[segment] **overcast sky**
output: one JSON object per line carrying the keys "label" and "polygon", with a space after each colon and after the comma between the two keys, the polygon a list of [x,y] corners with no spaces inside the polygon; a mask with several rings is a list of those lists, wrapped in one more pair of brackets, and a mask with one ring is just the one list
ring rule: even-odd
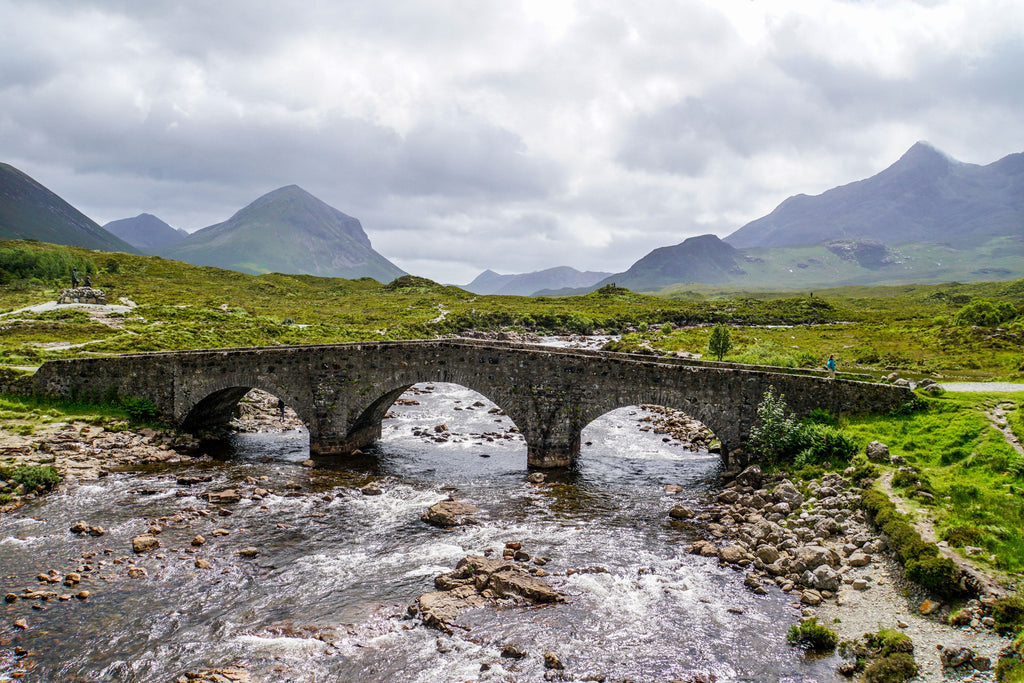
{"label": "overcast sky", "polygon": [[568,264],[582,270],[622,271],[652,249],[708,232],[724,236],[770,210],[792,193],[812,194],[874,174],[892,163],[917,140],[926,140],[961,161],[985,164],[1024,148],[1024,3],[1019,0],[706,0],[573,1],[569,0],[305,0],[299,3],[257,1],[0,0],[0,158],[29,174],[101,224],[147,211],[188,232],[219,222],[269,190],[294,183],[360,221],[377,250],[407,271],[445,282],[466,283],[486,267],[507,274]]}

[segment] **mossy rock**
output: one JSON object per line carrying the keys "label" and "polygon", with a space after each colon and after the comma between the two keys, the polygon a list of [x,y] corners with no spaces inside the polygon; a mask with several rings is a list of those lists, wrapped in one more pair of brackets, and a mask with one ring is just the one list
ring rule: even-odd
{"label": "mossy rock", "polygon": [[899,683],[907,681],[916,676],[918,668],[912,654],[904,652],[897,653],[878,659],[866,667],[863,680],[867,683]]}
{"label": "mossy rock", "polygon": [[829,652],[835,649],[838,642],[838,637],[836,633],[825,626],[818,624],[816,618],[811,618],[799,624],[792,625],[787,634],[787,641],[790,645],[801,647],[808,651],[819,653]]}

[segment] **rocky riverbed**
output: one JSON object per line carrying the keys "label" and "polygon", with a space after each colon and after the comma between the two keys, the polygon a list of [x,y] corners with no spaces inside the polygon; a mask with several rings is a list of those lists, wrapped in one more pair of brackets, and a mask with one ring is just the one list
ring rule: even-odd
{"label": "rocky riverbed", "polygon": [[[193,611],[212,608],[192,605],[204,591],[222,592],[228,585],[283,581],[279,545],[291,536],[317,538],[349,509],[370,528],[407,506],[413,510],[408,522],[399,516],[379,533],[383,548],[437,526],[456,539],[453,559],[441,564],[427,554],[420,561],[434,576],[434,591],[425,593],[401,571],[390,580],[411,586],[400,599],[417,607],[412,613],[392,612],[366,626],[281,619],[266,623],[256,606],[247,617],[260,623],[235,629],[245,641],[301,643],[302,655],[315,662],[341,655],[357,660],[365,643],[391,643],[407,628],[438,631],[437,657],[472,651],[484,637],[480,680],[534,680],[529,676],[581,680],[585,672],[615,669],[611,661],[574,669],[557,639],[532,646],[522,629],[514,636],[480,635],[482,614],[536,603],[544,614],[572,609],[593,591],[609,591],[608,600],[624,600],[616,591],[652,583],[655,595],[700,595],[700,573],[673,580],[676,563],[636,554],[632,568],[608,564],[618,548],[594,546],[593,563],[563,558],[546,546],[546,537],[573,534],[580,521],[565,524],[560,512],[571,504],[584,517],[601,514],[603,492],[584,492],[575,484],[519,472],[492,502],[414,492],[399,475],[345,474],[273,463],[259,470],[238,463],[226,469],[208,468],[209,456],[197,456],[195,439],[161,431],[115,432],[84,424],[63,424],[28,437],[7,436],[0,446],[21,464],[53,464],[72,488],[118,477],[122,489],[96,488],[125,509],[113,523],[75,513],[56,533],[70,540],[76,551],[39,555],[30,585],[6,571],[0,578],[11,620],[0,634],[0,661],[29,673],[35,652],[18,644],[18,634],[36,628],[49,610],[81,611],[108,602],[116,611],[125,597],[134,602],[146,586],[173,586],[178,599],[162,609]],[[685,488],[669,482],[653,505],[669,515],[688,551],[736,571],[754,601],[729,597],[730,607],[715,619],[756,620],[757,601],[791,595],[791,621],[812,615],[850,641],[879,628],[895,628],[912,637],[923,681],[995,679],[983,660],[993,663],[1007,642],[989,630],[984,599],[966,606],[955,629],[944,623],[951,610],[903,581],[883,539],[866,523],[850,479],[836,474],[801,486],[750,469],[706,498],[691,498],[673,505]],[[495,428],[451,426],[438,432],[433,421],[400,422],[411,440],[431,448],[493,448],[494,456],[522,440],[499,410],[459,396],[447,407]],[[673,450],[699,449],[707,435],[700,425],[672,412],[641,409],[624,412],[635,430]],[[245,663],[218,654],[197,667],[181,668],[158,680],[256,680]],[[296,425],[280,419],[275,398],[262,397],[243,407],[237,428],[247,433],[282,432]],[[323,588],[307,587],[295,599],[314,605],[334,593],[359,564],[328,576]],[[417,410],[437,392],[429,384],[405,395],[395,410]],[[546,511],[541,532],[517,519],[518,507]],[[120,480],[120,468],[152,469],[157,479]],[[686,608],[694,619],[709,619],[700,598]],[[629,641],[645,622],[629,620],[621,637]],[[963,660],[957,668],[942,667],[939,645],[950,661]],[[291,663],[265,680],[286,680]],[[493,545],[495,529],[506,529],[503,542]],[[681,680],[713,680],[702,673]],[[628,614],[636,605],[617,603]],[[405,571],[417,576],[417,561]],[[627,469],[608,482],[632,475]],[[35,494],[20,492],[22,504]],[[965,659],[960,644],[972,651]]]}
{"label": "rocky riverbed", "polygon": [[689,545],[689,552],[719,558],[719,562],[745,574],[744,585],[758,595],[777,588],[793,595],[793,607],[802,619],[814,618],[836,632],[841,640],[856,641],[866,633],[895,628],[911,638],[920,674],[913,680],[930,681],[964,680],[994,681],[993,667],[1011,641],[995,634],[989,608],[998,595],[988,592],[969,600],[954,615],[951,606],[904,579],[902,569],[894,560],[886,538],[869,524],[859,506],[859,493],[849,478],[833,473],[807,484],[803,491],[786,478],[766,477],[753,465],[731,480],[704,510],[677,504],[669,514],[680,523],[701,525],[710,538]]}

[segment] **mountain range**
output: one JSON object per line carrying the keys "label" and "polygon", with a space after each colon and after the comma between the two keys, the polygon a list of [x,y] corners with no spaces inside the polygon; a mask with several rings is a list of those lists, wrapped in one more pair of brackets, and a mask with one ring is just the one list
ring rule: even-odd
{"label": "mountain range", "polygon": [[[637,291],[655,291],[690,283],[737,288],[791,289],[835,285],[1024,278],[1024,153],[1014,153],[986,166],[959,162],[927,143],[917,142],[891,166],[873,176],[811,196],[801,194],[786,199],[769,214],[744,225],[723,240],[714,235],[691,237],[678,244],[655,249],[620,273],[581,272],[565,266],[530,273],[501,275],[488,269],[463,288],[481,294],[552,295],[585,293],[611,283]],[[225,221],[187,235],[148,213],[107,224],[104,229],[41,184],[12,166],[0,163],[0,239],[26,238],[103,250],[151,253],[192,263],[253,273],[278,272],[349,278],[371,277],[385,283],[405,273],[375,250],[359,222],[294,185],[279,188],[255,200]]]}
{"label": "mountain range", "polygon": [[610,273],[589,271],[583,272],[567,266],[560,266],[530,273],[501,275],[491,270],[485,270],[470,283],[460,287],[474,293],[484,295],[508,295],[529,296],[541,290],[556,290],[566,288],[588,288],[611,274]]}
{"label": "mountain range", "polygon": [[874,240],[889,244],[917,242],[946,243],[956,247],[969,247],[998,236],[1021,235],[1024,230],[1024,153],[1011,154],[987,166],[959,162],[925,142],[918,142],[890,167],[867,179],[834,188],[816,196],[798,195],[788,198],[767,216],[748,223],[724,239],[736,248],[799,246],[841,239]]}

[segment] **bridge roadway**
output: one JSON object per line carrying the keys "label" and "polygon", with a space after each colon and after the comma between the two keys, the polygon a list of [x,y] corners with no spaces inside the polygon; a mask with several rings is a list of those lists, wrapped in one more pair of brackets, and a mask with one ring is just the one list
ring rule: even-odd
{"label": "bridge roadway", "polygon": [[525,437],[530,467],[571,467],[579,453],[581,430],[592,421],[615,408],[643,404],[655,404],[678,409],[706,424],[720,440],[726,465],[746,462],[743,447],[756,420],[756,408],[767,388],[775,386],[798,416],[820,407],[838,414],[888,410],[913,398],[909,389],[867,382],[824,378],[821,373],[792,373],[770,368],[651,356],[463,339],[445,339],[321,345],[221,349],[150,353],[44,362],[33,379],[37,393],[97,399],[114,395],[150,400],[162,418],[191,431],[226,423],[236,404],[251,388],[261,389],[280,398],[297,413],[309,430],[312,456],[346,455],[380,437],[382,419],[396,399],[410,386],[424,382],[451,382],[479,392],[503,409]]}

